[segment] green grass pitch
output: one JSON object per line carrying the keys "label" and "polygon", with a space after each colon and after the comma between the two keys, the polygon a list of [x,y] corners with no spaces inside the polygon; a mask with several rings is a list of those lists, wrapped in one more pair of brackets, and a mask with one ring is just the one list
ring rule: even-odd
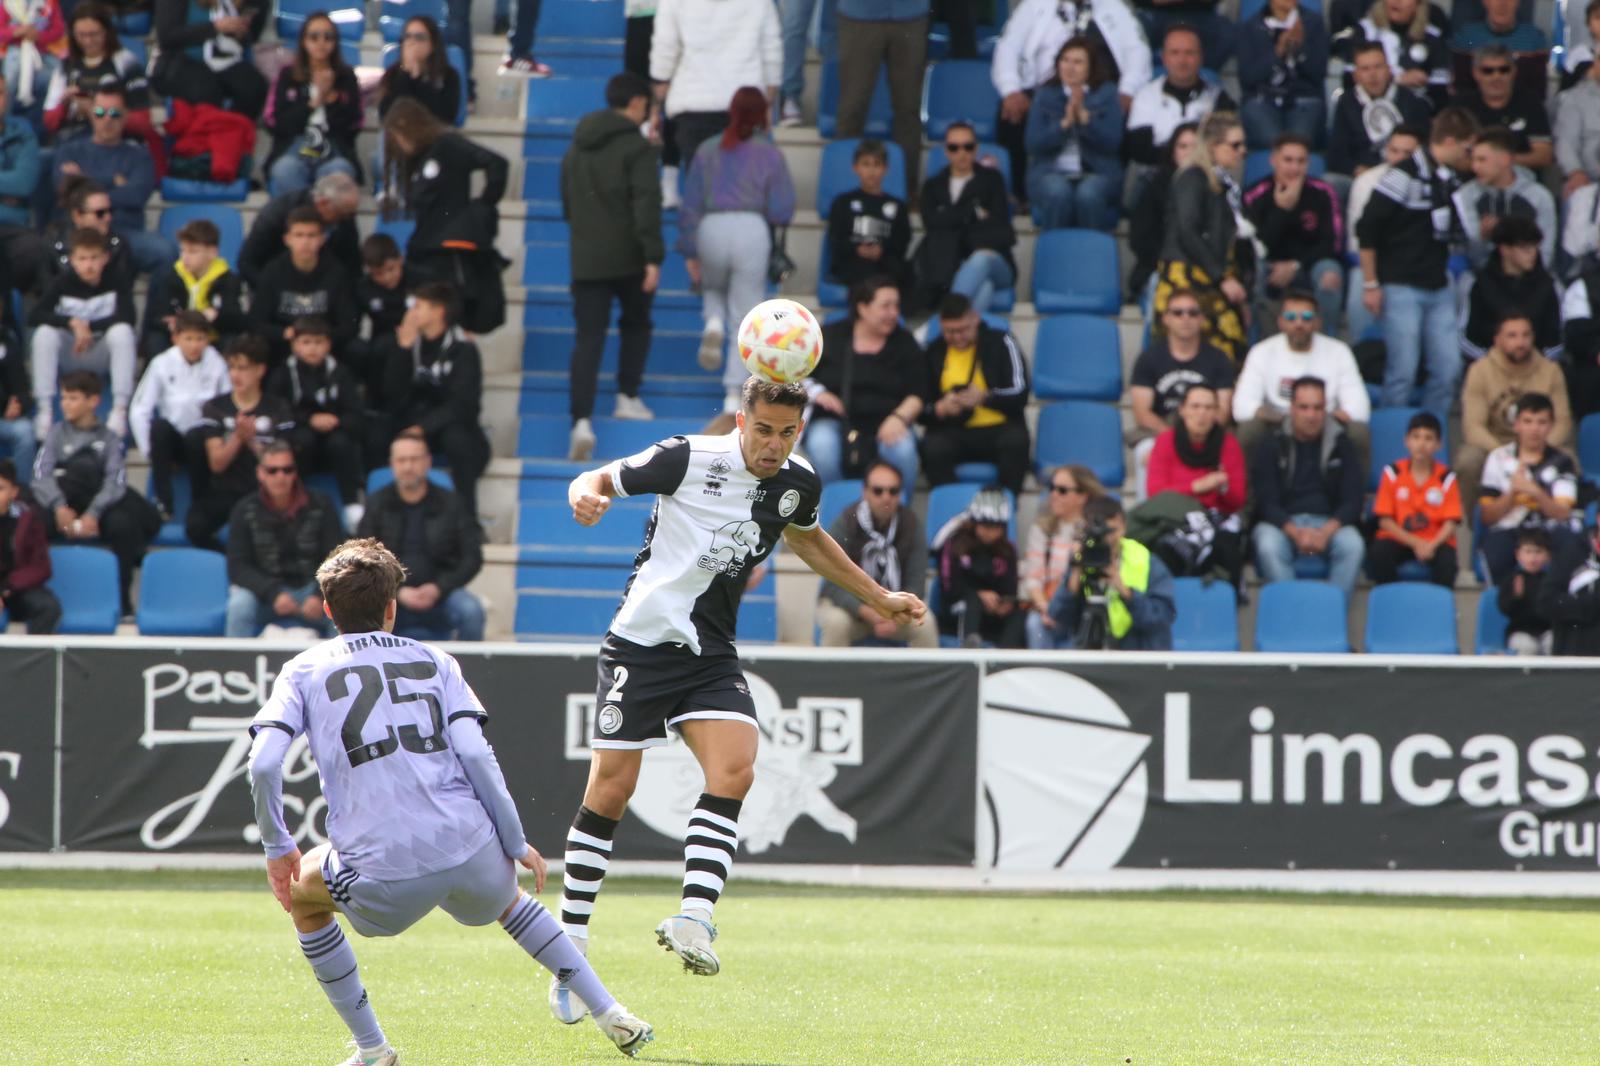
{"label": "green grass pitch", "polygon": [[[1561,1064],[1599,1061],[1600,941],[1592,904],[1167,893],[1151,896],[1057,896],[917,894],[740,884],[736,878],[718,911],[723,974],[692,979],[655,944],[651,929],[677,900],[673,883],[615,878],[604,887],[596,918],[594,962],[614,992],[658,1031],[638,1062],[764,1066],[847,1064],[1338,1064]],[[256,873],[90,873],[0,871],[0,1061],[10,1066],[103,1062],[179,1066],[226,1063],[329,1066],[348,1038],[297,951],[291,927]],[[353,940],[378,1015],[409,1066],[621,1062],[591,1024],[562,1028],[546,1013],[544,975],[498,928],[466,929],[437,913],[397,940]]]}

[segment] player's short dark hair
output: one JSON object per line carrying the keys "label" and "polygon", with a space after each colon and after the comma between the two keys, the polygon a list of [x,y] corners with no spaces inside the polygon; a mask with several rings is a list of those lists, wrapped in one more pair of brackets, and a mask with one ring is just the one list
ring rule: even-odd
{"label": "player's short dark hair", "polygon": [[888,152],[882,141],[872,138],[863,138],[858,144],[853,153],[852,163],[858,162],[865,158],[871,158],[886,166],[888,165]]}
{"label": "player's short dark hair", "polygon": [[1537,223],[1531,218],[1520,215],[1508,215],[1499,219],[1490,234],[1491,243],[1497,246],[1522,246],[1539,245],[1543,239],[1543,234]]}
{"label": "player's short dark hair", "polygon": [[1509,130],[1502,126],[1490,126],[1480,130],[1475,141],[1475,146],[1487,146],[1509,155],[1515,155],[1515,139]]}
{"label": "player's short dark hair", "polygon": [[[1548,552],[1551,550],[1551,542],[1547,531],[1541,527],[1523,527],[1518,532],[1515,545],[1520,548],[1525,545],[1536,547]],[[1599,4],[1600,0],[1596,0]]]}
{"label": "player's short dark hair", "polygon": [[808,396],[804,385],[799,382],[782,383],[751,376],[745,382],[742,388],[741,403],[743,411],[748,415],[753,415],[758,404],[766,404],[794,408],[801,411],[807,406]]}
{"label": "player's short dark hair", "polygon": [[391,235],[384,233],[375,233],[365,238],[361,246],[361,257],[366,268],[370,270],[380,267],[386,263],[403,256],[398,244]]}
{"label": "player's short dark hair", "polygon": [[301,336],[317,336],[331,340],[333,336],[331,324],[326,317],[319,315],[306,315],[297,317],[292,324],[292,328],[296,337]]}
{"label": "player's short dark hair", "polygon": [[108,235],[98,230],[87,227],[81,227],[73,230],[68,239],[68,254],[81,250],[89,250],[107,254],[110,249],[110,243]]}
{"label": "player's short dark hair", "polygon": [[69,392],[74,392],[89,396],[97,397],[103,394],[103,385],[98,374],[87,370],[70,371],[60,377],[59,389],[62,393]]}
{"label": "player's short dark hair", "polygon": [[174,337],[180,333],[189,332],[199,332],[209,335],[211,331],[211,325],[202,312],[186,309],[175,314],[171,333]]}
{"label": "player's short dark hair", "polygon": [[1291,390],[1291,400],[1302,388],[1314,388],[1326,398],[1327,388],[1326,382],[1322,378],[1312,375],[1304,375],[1292,381]]}
{"label": "player's short dark hair", "polygon": [[1481,128],[1474,114],[1463,106],[1453,105],[1444,108],[1433,117],[1429,130],[1429,143],[1441,143],[1447,140],[1462,142],[1474,140]]}
{"label": "player's short dark hair", "polygon": [[620,110],[627,108],[634,99],[641,97],[648,99],[652,96],[651,84],[643,76],[633,72],[622,72],[613,76],[607,83],[605,90],[605,98],[607,106],[613,109]]}
{"label": "player's short dark hair", "polygon": [[960,293],[952,292],[945,295],[940,301],[937,314],[941,321],[957,320],[963,318],[974,308],[968,297]]}
{"label": "player's short dark hair", "polygon": [[1528,392],[1522,394],[1515,403],[1515,414],[1518,418],[1525,413],[1547,413],[1554,417],[1555,409],[1552,401],[1548,395],[1540,392]]}
{"label": "player's short dark hair", "polygon": [[1304,135],[1291,131],[1286,131],[1274,136],[1271,147],[1274,152],[1288,145],[1298,145],[1310,153],[1312,149],[1311,143]]}
{"label": "player's short dark hair", "polygon": [[14,486],[20,485],[15,464],[10,458],[0,458],[0,480]]}
{"label": "player's short dark hair", "polygon": [[1443,431],[1440,421],[1436,415],[1428,411],[1419,411],[1410,418],[1407,425],[1407,434],[1417,430],[1426,430],[1432,432],[1436,438],[1443,439]]}
{"label": "player's short dark hair", "polygon": [[220,232],[215,223],[208,219],[198,218],[185,223],[177,232],[176,237],[180,244],[192,244],[215,248],[220,246]]}
{"label": "player's short dark hair", "polygon": [[406,576],[405,568],[391,551],[375,538],[349,539],[332,551],[317,569],[316,580],[335,626],[342,633],[382,631],[388,604],[395,600]]}
{"label": "player's short dark hair", "polygon": [[451,283],[442,281],[429,281],[416,285],[410,293],[414,299],[431,303],[444,308],[447,321],[454,324],[458,310],[457,291]]}
{"label": "player's short dark hair", "polygon": [[1116,497],[1109,495],[1090,497],[1084,506],[1084,518],[1086,523],[1092,523],[1097,520],[1102,523],[1124,516],[1124,510],[1121,503]]}
{"label": "player's short dark hair", "polygon": [[325,225],[323,218],[314,206],[303,205],[291,209],[287,216],[285,224],[285,234],[296,225],[314,225],[320,233],[324,231]]}
{"label": "player's short dark hair", "polygon": [[243,357],[252,363],[264,366],[270,362],[270,352],[264,339],[254,334],[242,334],[229,341],[224,352],[225,358]]}

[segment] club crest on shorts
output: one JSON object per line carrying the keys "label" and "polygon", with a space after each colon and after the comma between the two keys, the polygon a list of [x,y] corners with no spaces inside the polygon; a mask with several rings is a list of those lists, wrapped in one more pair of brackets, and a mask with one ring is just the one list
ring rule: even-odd
{"label": "club crest on shorts", "polygon": [[616,705],[608,704],[602,708],[597,717],[597,727],[602,734],[609,735],[616,733],[622,727],[622,715],[620,710]]}
{"label": "club crest on shorts", "polygon": [[790,517],[798,507],[800,498],[798,491],[792,489],[784,492],[780,500],[778,510],[781,517]]}

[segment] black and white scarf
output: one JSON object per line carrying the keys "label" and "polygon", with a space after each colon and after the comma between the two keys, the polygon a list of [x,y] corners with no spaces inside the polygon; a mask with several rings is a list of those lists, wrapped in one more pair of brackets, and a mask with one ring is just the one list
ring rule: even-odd
{"label": "black and white scarf", "polygon": [[1398,86],[1393,82],[1381,96],[1373,97],[1358,85],[1354,88],[1356,101],[1360,107],[1363,126],[1370,142],[1375,146],[1383,144],[1395,128],[1403,123],[1403,115],[1395,102]]}
{"label": "black and white scarf", "polygon": [[890,520],[887,530],[880,532],[876,528],[868,501],[862,498],[856,509],[856,520],[867,538],[859,564],[860,568],[883,587],[891,591],[902,591],[902,580],[900,560],[894,546],[898,523],[898,510]]}

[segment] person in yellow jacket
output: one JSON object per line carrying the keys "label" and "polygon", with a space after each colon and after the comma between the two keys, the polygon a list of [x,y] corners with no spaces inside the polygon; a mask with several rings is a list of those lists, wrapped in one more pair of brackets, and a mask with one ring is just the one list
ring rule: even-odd
{"label": "person in yellow jacket", "polygon": [[1093,499],[1084,507],[1085,530],[1104,527],[1102,543],[1110,565],[1096,567],[1087,532],[1066,579],[1053,596],[1048,612],[1057,648],[1136,650],[1171,650],[1175,616],[1174,579],[1165,564],[1141,543],[1126,537],[1126,520],[1120,503],[1111,496]]}

